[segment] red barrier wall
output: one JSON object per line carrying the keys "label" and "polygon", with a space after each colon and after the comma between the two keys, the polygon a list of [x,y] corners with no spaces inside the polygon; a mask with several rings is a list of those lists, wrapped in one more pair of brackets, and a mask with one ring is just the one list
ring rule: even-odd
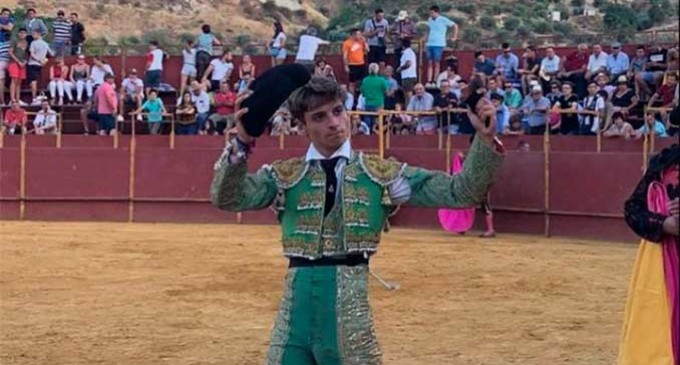
{"label": "red barrier wall", "polygon": [[[56,137],[26,136],[23,171],[21,136],[5,136],[0,149],[0,220],[22,219],[31,220],[66,220],[168,222],[235,223],[238,217],[234,214],[220,211],[210,206],[208,196],[214,163],[224,143],[223,137],[177,136],[172,149],[168,136],[138,136],[133,140],[128,136],[121,136],[116,149],[111,137],[63,135],[58,149]],[[498,231],[543,234],[547,231],[553,235],[624,240],[635,240],[622,219],[623,203],[641,176],[643,160],[640,141],[602,141],[601,152],[597,152],[597,141],[586,138],[555,138],[550,141],[551,151],[547,156],[543,150],[544,142],[541,136],[524,136],[520,138],[530,143],[532,152],[515,152],[519,138],[503,139],[509,151],[491,194]],[[447,162],[446,149],[438,149],[439,137],[394,136],[385,155],[424,168],[444,170]],[[249,165],[251,172],[272,160],[304,155],[308,142],[305,137],[290,137],[285,140],[285,149],[279,149],[280,140],[276,138],[261,138]],[[414,208],[405,206],[390,220],[394,226],[424,227],[438,228],[437,209]],[[270,210],[243,213],[242,221],[246,223],[276,223],[275,214]],[[374,150],[378,142],[372,137],[352,139],[354,147]],[[469,144],[468,137],[453,137],[451,141],[452,150],[465,150]],[[673,142],[669,140],[656,140],[653,145],[657,151]],[[483,228],[484,220],[479,217],[476,227]],[[546,174],[546,155],[550,166]],[[22,171],[25,190],[22,195]]]}

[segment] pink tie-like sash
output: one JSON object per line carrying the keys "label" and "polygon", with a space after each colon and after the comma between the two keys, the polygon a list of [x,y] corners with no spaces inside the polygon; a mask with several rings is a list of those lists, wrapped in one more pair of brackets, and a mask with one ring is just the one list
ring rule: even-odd
{"label": "pink tie-like sash", "polygon": [[[441,225],[446,231],[450,232],[463,233],[471,229],[474,223],[475,215],[475,208],[470,208],[466,209],[440,209],[438,212],[439,221]],[[452,157],[452,164],[450,173],[454,175],[461,172],[463,168],[463,163],[460,154],[456,152]]]}

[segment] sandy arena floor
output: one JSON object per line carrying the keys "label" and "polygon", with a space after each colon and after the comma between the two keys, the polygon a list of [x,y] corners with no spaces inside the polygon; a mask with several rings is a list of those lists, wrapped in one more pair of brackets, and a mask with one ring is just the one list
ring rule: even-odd
{"label": "sandy arena floor", "polygon": [[[280,254],[278,227],[257,226],[0,222],[0,365],[41,365],[114,364],[118,365],[195,364],[248,365],[262,363],[281,291],[286,262]],[[456,237],[437,231],[394,230],[385,236],[380,253],[371,265],[383,278],[400,282],[401,290],[389,293],[373,281],[372,300],[386,365],[512,364],[531,365],[575,364],[590,365],[611,365],[615,360],[625,298],[636,245],[502,235],[494,241],[482,241],[472,237]]]}

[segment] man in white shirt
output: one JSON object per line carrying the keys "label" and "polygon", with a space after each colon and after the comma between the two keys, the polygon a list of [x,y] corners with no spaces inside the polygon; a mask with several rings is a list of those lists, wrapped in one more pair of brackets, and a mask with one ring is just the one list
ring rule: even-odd
{"label": "man in white shirt", "polygon": [[147,95],[151,89],[158,89],[162,80],[163,60],[165,56],[164,52],[160,49],[157,41],[149,41],[149,53],[147,54],[146,75],[145,83],[147,87],[146,91]]}
{"label": "man in white shirt", "polygon": [[585,76],[586,79],[589,80],[595,75],[601,72],[607,72],[607,63],[608,55],[602,51],[602,48],[600,44],[593,44],[593,53],[590,55]]}
{"label": "man in white shirt", "polygon": [[200,83],[196,81],[192,81],[191,86],[192,92],[191,96],[191,100],[194,105],[196,109],[196,122],[198,123],[199,127],[200,134],[206,134],[206,123],[208,122],[210,114],[210,98],[207,92],[205,91]]}
{"label": "man in white shirt", "polygon": [[211,76],[210,83],[210,90],[216,91],[219,90],[221,82],[229,80],[234,67],[232,60],[233,58],[231,51],[225,50],[221,58],[213,59],[202,77],[202,82],[206,83],[209,74]]}
{"label": "man in white shirt", "polygon": [[90,77],[92,81],[93,87],[95,88],[104,83],[104,78],[106,74],[114,74],[112,69],[110,65],[104,62],[104,60],[99,56],[94,56],[93,63],[93,68],[92,66]]}
{"label": "man in white shirt", "polygon": [[[119,98],[119,108],[120,112],[118,118],[119,121],[123,122],[125,106],[128,105],[134,110],[140,109],[144,98],[144,81],[138,77],[136,69],[132,69],[128,77],[123,80]],[[137,119],[142,122],[142,115],[138,113]]]}
{"label": "man in white shirt", "polygon": [[417,60],[416,55],[411,46],[411,39],[402,39],[402,45],[403,49],[400,61],[400,65],[397,70],[401,75],[402,88],[405,94],[405,103],[407,106],[413,93],[414,88],[417,82]]}
{"label": "man in white shirt", "polygon": [[317,30],[313,27],[309,27],[306,32],[306,34],[300,37],[298,51],[296,56],[295,63],[302,64],[313,74],[314,69],[314,62],[316,53],[320,45],[327,45],[331,43],[317,37]]}
{"label": "man in white shirt", "polygon": [[51,108],[48,100],[43,100],[41,104],[41,110],[37,112],[33,123],[35,130],[35,134],[39,135],[48,134],[57,134],[57,113],[53,110]]}

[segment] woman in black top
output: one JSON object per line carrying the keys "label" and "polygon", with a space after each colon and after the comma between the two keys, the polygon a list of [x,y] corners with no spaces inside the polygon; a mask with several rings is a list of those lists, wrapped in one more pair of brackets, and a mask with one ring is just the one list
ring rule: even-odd
{"label": "woman in black top", "polygon": [[578,97],[574,92],[574,85],[568,82],[562,85],[562,94],[554,105],[553,110],[560,111],[560,122],[553,127],[554,130],[559,130],[560,133],[564,135],[577,135],[579,131],[579,124],[577,111],[579,101]]}
{"label": "woman in black top", "polygon": [[617,81],[617,88],[613,93],[611,101],[614,108],[613,111],[616,112],[620,112],[626,116],[629,114],[629,110],[635,106],[638,102],[638,98],[633,90],[629,88],[627,78],[624,76],[620,76]]}

